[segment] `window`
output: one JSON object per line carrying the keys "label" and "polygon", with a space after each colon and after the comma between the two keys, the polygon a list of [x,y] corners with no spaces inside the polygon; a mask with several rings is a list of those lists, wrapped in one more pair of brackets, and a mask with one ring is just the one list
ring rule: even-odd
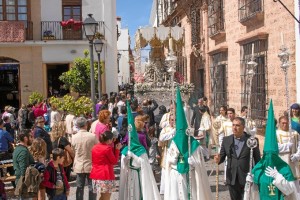
{"label": "window", "polygon": [[[248,43],[242,46],[241,47],[242,58],[241,65],[241,77],[242,89],[241,106],[251,106],[248,113],[253,120],[256,120],[258,126],[262,125],[262,124],[266,118],[266,108],[267,92],[266,94],[267,88],[267,51],[268,47],[267,40],[259,40],[254,42]],[[250,86],[250,81],[247,75],[247,72],[249,68],[247,64],[250,60],[252,56],[252,44],[254,44],[254,53],[255,61],[258,65],[254,69],[255,74],[252,80],[251,91],[251,95],[249,90]]]}
{"label": "window", "polygon": [[81,21],[81,6],[63,6],[63,21],[66,21],[70,19],[74,19],[76,21]]}
{"label": "window", "polygon": [[227,106],[227,60],[228,58],[227,53],[228,55],[227,50],[226,52],[222,52],[215,54],[211,56],[212,61],[212,65],[210,69],[211,77],[212,98],[213,104],[212,113],[215,113],[217,116],[220,106]]}
{"label": "window", "polygon": [[209,35],[212,36],[213,36],[225,30],[224,21],[224,13],[223,0],[208,0],[208,23]]}
{"label": "window", "polygon": [[200,44],[200,29],[202,26],[200,16],[200,9],[197,9],[192,6],[191,9],[190,15],[191,17],[191,33],[192,45],[196,45]]}
{"label": "window", "polygon": [[263,0],[239,0],[239,18],[240,22],[246,21],[248,19],[253,17],[258,13],[262,12],[263,10]]}
{"label": "window", "polygon": [[28,4],[27,0],[0,0],[0,20],[17,21],[27,21],[28,19]]}

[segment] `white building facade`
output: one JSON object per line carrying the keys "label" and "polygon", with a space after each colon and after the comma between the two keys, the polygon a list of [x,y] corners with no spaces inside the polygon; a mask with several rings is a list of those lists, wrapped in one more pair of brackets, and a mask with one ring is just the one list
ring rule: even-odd
{"label": "white building facade", "polygon": [[[17,107],[23,103],[28,103],[28,97],[33,91],[37,91],[41,93],[46,97],[60,92],[62,84],[58,78],[63,72],[68,71],[76,57],[83,57],[83,51],[90,48],[83,30],[82,23],[86,18],[88,14],[93,14],[93,18],[98,22],[98,30],[105,38],[104,44],[101,54],[101,59],[105,64],[104,74],[102,76],[102,89],[103,93],[118,92],[117,63],[117,40],[116,7],[116,0],[38,0],[34,1],[26,0],[11,0],[9,5],[5,0],[1,0],[0,6],[4,11],[12,5],[19,8],[13,13],[0,13],[0,33],[6,27],[12,29],[11,32],[17,32],[22,34],[13,34],[0,38],[0,71],[2,75],[0,79],[1,85],[7,87],[7,91],[0,90],[2,93],[12,93],[9,98],[0,101],[0,106],[9,105]],[[97,62],[97,55],[94,51],[94,61]],[[62,26],[63,22],[71,23],[67,26]],[[9,80],[15,80],[12,85]]]}
{"label": "white building facade", "polygon": [[130,39],[129,32],[128,28],[124,28],[122,27],[121,18],[119,17],[117,18],[117,22],[119,33],[119,37],[117,43],[118,52],[119,56],[118,65],[119,70],[118,77],[118,83],[120,86],[125,84],[129,84],[130,82],[130,74],[129,57]]}

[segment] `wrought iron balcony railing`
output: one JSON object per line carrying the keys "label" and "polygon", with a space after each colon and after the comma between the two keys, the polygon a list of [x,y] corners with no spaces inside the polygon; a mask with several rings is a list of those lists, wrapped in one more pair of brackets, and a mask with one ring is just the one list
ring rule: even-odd
{"label": "wrought iron balcony railing", "polygon": [[[81,26],[64,26],[66,27],[61,26],[60,21],[42,21],[41,24],[41,39],[44,40],[81,40],[85,37],[84,34],[83,27]],[[105,22],[102,21],[98,22],[98,32],[102,34],[104,36],[105,34],[105,30],[104,23]]]}
{"label": "wrought iron balcony railing", "polygon": [[224,21],[220,19],[219,21],[215,21],[211,23],[208,27],[209,31],[209,36],[211,37],[217,35],[217,34],[225,31]]}
{"label": "wrought iron balcony railing", "polygon": [[257,14],[261,14],[263,11],[263,0],[240,0],[239,11],[239,20],[240,22],[244,22],[248,20],[257,16]]}

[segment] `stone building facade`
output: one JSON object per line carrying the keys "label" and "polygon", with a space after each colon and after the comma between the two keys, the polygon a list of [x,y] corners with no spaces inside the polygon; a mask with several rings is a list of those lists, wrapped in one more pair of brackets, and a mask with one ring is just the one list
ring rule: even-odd
{"label": "stone building facade", "polygon": [[[168,26],[179,25],[185,29],[185,44],[183,52],[187,59],[187,81],[195,83],[198,96],[204,95],[209,98],[209,103],[213,113],[216,113],[221,105],[225,105],[235,108],[238,114],[242,106],[250,106],[252,118],[257,119],[259,123],[263,123],[266,117],[266,113],[270,99],[273,99],[275,113],[277,117],[282,114],[287,108],[285,93],[285,77],[281,67],[281,62],[278,56],[281,46],[284,45],[289,48],[291,65],[288,71],[289,98],[291,103],[296,102],[297,91],[296,86],[296,77],[300,72],[296,70],[296,37],[299,37],[296,27],[296,21],[280,3],[272,1],[255,0],[239,0],[235,1],[215,0],[192,0],[188,1],[178,0],[157,0],[159,11],[161,11],[157,18],[161,25]],[[254,68],[254,75],[251,86],[251,95],[249,95],[249,63],[252,57],[257,64]],[[300,2],[292,0],[290,1],[283,1],[287,8],[293,13]]]}

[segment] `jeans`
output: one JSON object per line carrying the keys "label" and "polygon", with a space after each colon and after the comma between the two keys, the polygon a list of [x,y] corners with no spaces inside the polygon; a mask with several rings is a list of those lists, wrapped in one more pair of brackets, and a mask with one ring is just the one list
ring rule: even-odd
{"label": "jeans", "polygon": [[92,184],[92,180],[89,178],[90,174],[88,173],[79,173],[77,174],[76,183],[77,187],[76,192],[76,200],[83,200],[84,192],[85,181],[87,177],[88,182],[89,196],[89,200],[96,200],[97,193],[93,193]]}
{"label": "jeans", "polygon": [[52,198],[49,198],[49,200],[67,200],[67,198],[66,194],[59,194],[61,195],[57,195]]}

